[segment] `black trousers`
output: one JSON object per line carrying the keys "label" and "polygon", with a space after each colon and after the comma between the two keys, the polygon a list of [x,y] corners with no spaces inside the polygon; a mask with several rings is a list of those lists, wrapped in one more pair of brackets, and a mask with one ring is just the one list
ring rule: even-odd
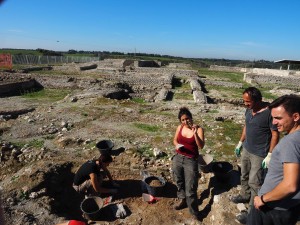
{"label": "black trousers", "polygon": [[252,206],[249,214],[247,220],[247,225],[295,225],[297,222],[297,220],[299,212],[299,207],[284,211],[285,210],[276,210],[268,207],[264,205],[260,210],[257,209],[253,206]]}

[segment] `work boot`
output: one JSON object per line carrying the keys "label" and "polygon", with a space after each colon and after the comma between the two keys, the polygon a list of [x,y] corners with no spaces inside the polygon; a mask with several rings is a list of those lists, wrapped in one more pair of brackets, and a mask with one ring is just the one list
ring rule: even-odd
{"label": "work boot", "polygon": [[240,195],[232,196],[231,200],[232,202],[237,204],[240,203],[249,203],[250,199],[251,198],[246,198],[242,196],[239,194]]}
{"label": "work boot", "polygon": [[241,213],[236,216],[236,221],[237,221],[241,224],[246,224],[247,222],[248,212],[246,211],[242,211]]}
{"label": "work boot", "polygon": [[202,222],[205,216],[202,212],[197,212],[194,216],[193,214],[193,218],[197,221],[198,221]]}
{"label": "work boot", "polygon": [[187,207],[186,199],[184,198],[185,199],[181,199],[179,203],[179,204],[174,207],[175,210],[179,210],[183,209]]}

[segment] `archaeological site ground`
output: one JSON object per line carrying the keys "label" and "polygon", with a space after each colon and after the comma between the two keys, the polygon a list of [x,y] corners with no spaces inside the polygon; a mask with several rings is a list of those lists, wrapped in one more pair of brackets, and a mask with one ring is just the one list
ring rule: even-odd
{"label": "archaeological site ground", "polygon": [[[71,219],[83,220],[80,204],[84,197],[76,193],[72,187],[73,177],[80,165],[89,159],[96,159],[99,155],[99,151],[95,146],[99,140],[111,140],[114,144],[111,154],[114,160],[109,168],[113,176],[121,186],[119,192],[113,196],[111,204],[123,203],[128,215],[124,218],[115,218],[111,211],[104,208],[101,217],[92,224],[170,225],[179,224],[214,224],[231,225],[238,224],[234,218],[244,206],[238,206],[229,201],[230,196],[239,192],[239,159],[232,153],[240,137],[244,119],[244,109],[242,99],[243,88],[255,86],[261,90],[266,101],[271,101],[277,97],[287,93],[299,93],[300,76],[297,71],[293,72],[257,69],[248,69],[228,67],[197,68],[189,64],[175,63],[163,65],[155,61],[141,61],[107,59],[90,63],[70,63],[45,67],[35,66],[0,72],[0,182],[3,207],[7,224],[20,225],[51,225]],[[177,203],[175,186],[172,178],[170,158],[174,152],[173,136],[179,122],[177,117],[178,111],[181,106],[187,106],[193,114],[194,122],[204,127],[206,143],[200,154],[211,154],[214,159],[213,163],[226,162],[232,164],[232,170],[223,174],[224,180],[210,170],[201,171],[198,190],[199,208],[203,215],[203,222],[194,221],[187,209],[175,211],[172,206]],[[142,171],[148,171],[151,175],[163,177],[166,183],[156,202],[150,204],[142,200]]]}

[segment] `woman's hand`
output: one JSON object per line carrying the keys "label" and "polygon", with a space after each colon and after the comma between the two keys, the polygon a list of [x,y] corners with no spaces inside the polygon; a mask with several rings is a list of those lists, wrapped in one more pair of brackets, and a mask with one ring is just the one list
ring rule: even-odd
{"label": "woman's hand", "polygon": [[197,131],[199,127],[198,125],[193,125],[192,128],[193,133],[196,134],[197,134]]}

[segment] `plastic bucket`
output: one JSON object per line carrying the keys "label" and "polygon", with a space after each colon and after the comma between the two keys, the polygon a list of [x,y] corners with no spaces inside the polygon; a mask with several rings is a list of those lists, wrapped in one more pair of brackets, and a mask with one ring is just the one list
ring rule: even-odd
{"label": "plastic bucket", "polygon": [[113,142],[110,140],[102,140],[98,142],[97,142],[96,146],[99,150],[101,154],[110,154],[112,149],[114,146]]}
{"label": "plastic bucket", "polygon": [[84,214],[86,218],[86,219],[91,220],[96,220],[100,215],[100,210],[102,209],[103,205],[103,201],[100,197],[94,196],[86,198],[82,201],[80,206],[81,210]]}
{"label": "plastic bucket", "polygon": [[213,156],[209,154],[204,154],[206,155],[200,155],[198,159],[198,166],[199,170],[205,173],[207,173],[211,171],[211,163],[213,160]]}
{"label": "plastic bucket", "polygon": [[165,186],[166,182],[164,178],[155,176],[147,176],[143,181],[146,187],[148,194],[152,195],[153,196],[161,196],[163,194],[163,190]]}
{"label": "plastic bucket", "polygon": [[216,162],[212,165],[211,169],[215,176],[217,180],[224,183],[229,181],[230,179],[230,172],[231,172],[233,168],[232,164],[231,164],[228,162],[222,161],[224,162]]}

